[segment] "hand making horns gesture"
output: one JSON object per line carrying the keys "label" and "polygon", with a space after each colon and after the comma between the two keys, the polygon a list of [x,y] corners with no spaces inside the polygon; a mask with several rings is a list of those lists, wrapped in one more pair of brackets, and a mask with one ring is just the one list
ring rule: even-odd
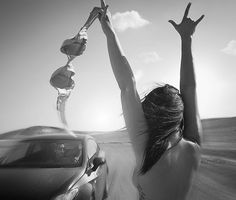
{"label": "hand making horns gesture", "polygon": [[173,25],[176,30],[180,35],[182,37],[188,37],[192,36],[194,32],[196,27],[200,21],[204,18],[204,15],[201,16],[197,21],[193,21],[192,19],[187,17],[188,15],[191,4],[192,3],[189,3],[186,8],[185,11],[183,18],[180,24],[176,24],[173,20],[169,20],[169,22]]}

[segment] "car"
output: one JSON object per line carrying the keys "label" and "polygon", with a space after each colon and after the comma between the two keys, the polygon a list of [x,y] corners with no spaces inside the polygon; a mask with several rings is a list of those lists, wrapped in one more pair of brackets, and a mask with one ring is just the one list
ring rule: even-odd
{"label": "car", "polygon": [[68,131],[55,127],[46,127],[37,126],[6,133],[0,135],[0,199],[5,200],[22,200],[75,200],[103,200],[107,198],[108,192],[107,182],[108,176],[108,167],[106,161],[105,154],[101,149],[93,137],[87,134],[76,133],[68,134]]}

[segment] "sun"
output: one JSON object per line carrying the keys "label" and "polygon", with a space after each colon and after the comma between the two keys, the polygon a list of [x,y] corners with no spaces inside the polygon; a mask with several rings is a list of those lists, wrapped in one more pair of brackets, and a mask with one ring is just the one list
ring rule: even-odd
{"label": "sun", "polygon": [[101,101],[100,97],[98,95],[97,99],[93,98],[92,101],[83,101],[78,103],[77,101],[75,105],[72,101],[71,104],[67,104],[69,105],[68,116],[68,122],[70,123],[70,127],[73,129],[89,131],[105,131],[107,132],[117,130],[123,127],[124,127],[124,121],[122,113],[121,106],[119,101],[116,102],[111,100],[109,97],[107,101]]}
{"label": "sun", "polygon": [[111,116],[109,113],[105,112],[99,112],[101,113],[97,113],[97,124],[98,122],[101,126],[104,125],[102,126],[107,126],[109,124]]}
{"label": "sun", "polygon": [[97,109],[94,113],[94,115],[92,121],[93,119],[94,128],[95,126],[97,130],[105,130],[103,131],[111,130],[113,128],[113,124],[112,122],[113,118],[113,114],[112,111],[106,110],[108,109],[100,108],[102,109]]}

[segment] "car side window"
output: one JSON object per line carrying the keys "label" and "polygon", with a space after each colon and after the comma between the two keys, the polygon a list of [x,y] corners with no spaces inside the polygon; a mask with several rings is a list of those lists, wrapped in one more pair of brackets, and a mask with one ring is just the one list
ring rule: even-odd
{"label": "car side window", "polygon": [[87,143],[88,149],[87,147],[88,153],[88,158],[90,159],[96,154],[98,146],[97,145],[95,141],[91,139],[89,139]]}

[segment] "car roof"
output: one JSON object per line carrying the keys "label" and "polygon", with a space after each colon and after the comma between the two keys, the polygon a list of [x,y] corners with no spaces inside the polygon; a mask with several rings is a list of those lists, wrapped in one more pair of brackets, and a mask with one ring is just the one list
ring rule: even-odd
{"label": "car roof", "polygon": [[28,139],[32,140],[45,139],[76,139],[85,140],[91,138],[93,139],[93,137],[89,135],[84,132],[71,131],[61,128],[57,127],[41,126],[33,126],[24,129],[20,129],[15,131],[13,131],[6,133],[0,135],[0,139]]}

